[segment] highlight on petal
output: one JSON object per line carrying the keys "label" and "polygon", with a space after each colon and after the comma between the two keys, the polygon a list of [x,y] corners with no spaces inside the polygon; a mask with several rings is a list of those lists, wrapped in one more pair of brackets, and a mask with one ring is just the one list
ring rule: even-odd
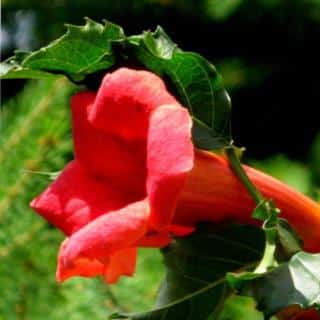
{"label": "highlight on petal", "polygon": [[110,134],[121,137],[125,140],[142,139],[145,141],[147,132],[149,113],[159,105],[176,103],[175,98],[169,94],[162,79],[156,75],[148,71],[137,70],[121,68],[112,73],[109,73],[105,76],[97,94],[94,105],[90,111],[89,118],[94,126]]}
{"label": "highlight on petal", "polygon": [[193,166],[194,154],[193,145],[191,139],[191,131],[192,121],[187,110],[176,104],[171,105],[163,105],[154,110],[150,116],[147,147],[147,166],[148,170],[147,185],[147,192],[151,208],[150,225],[157,230],[164,229],[169,225],[174,213],[178,197]]}
{"label": "highlight on petal", "polygon": [[109,211],[119,209],[130,201],[130,195],[125,197],[121,194],[106,181],[97,178],[89,174],[78,161],[71,161],[65,168],[56,180],[41,194],[31,202],[31,207],[51,223],[62,230],[65,234],[69,235],[78,230],[99,216]]}
{"label": "highlight on petal", "polygon": [[[138,240],[144,236],[146,232],[149,213],[148,203],[144,200],[129,205],[117,211],[114,211],[99,217],[82,228],[67,239],[61,247],[58,260],[58,272],[57,270],[58,279],[66,279],[66,275],[75,276],[77,271],[84,271],[79,266],[89,265],[89,263],[94,262],[93,272],[101,272],[96,262],[98,262],[104,266],[104,274],[111,274],[106,279],[113,279],[119,276],[120,269],[117,271],[108,269],[111,264],[111,268],[121,265],[121,269],[124,274],[131,274],[131,270],[133,270],[132,263],[125,265],[120,251],[135,247]],[[130,250],[131,258],[134,254]]]}

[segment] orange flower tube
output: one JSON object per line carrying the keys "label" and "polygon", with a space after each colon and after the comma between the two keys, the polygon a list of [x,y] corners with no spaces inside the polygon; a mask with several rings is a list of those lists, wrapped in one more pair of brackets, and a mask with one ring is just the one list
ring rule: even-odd
{"label": "orange flower tube", "polygon": [[[229,218],[244,223],[257,224],[260,222],[250,217],[256,205],[245,187],[233,172],[227,160],[220,156],[207,152],[196,150],[194,166],[188,178],[184,188],[180,196],[176,212],[174,219],[174,223],[180,223],[189,225],[193,225],[197,222],[202,221],[210,221],[217,222]],[[244,166],[246,172],[250,179],[266,199],[272,199],[281,211],[281,217],[287,219],[304,241],[304,249],[311,252],[320,252],[320,205],[314,201],[274,178],[248,166]]]}

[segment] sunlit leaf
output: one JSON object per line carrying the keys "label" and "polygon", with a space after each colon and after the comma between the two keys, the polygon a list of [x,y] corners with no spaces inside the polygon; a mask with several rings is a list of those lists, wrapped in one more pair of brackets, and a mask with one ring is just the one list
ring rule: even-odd
{"label": "sunlit leaf", "polygon": [[281,265],[277,268],[261,277],[251,282],[245,290],[247,294],[255,298],[258,303],[259,309],[263,311],[265,315],[270,315],[274,314],[282,309],[292,305],[298,305],[303,308],[316,307],[320,308],[320,254],[310,254],[303,252],[299,252],[291,258],[288,262]]}
{"label": "sunlit leaf", "polygon": [[115,57],[112,48],[112,42],[123,40],[124,36],[122,28],[110,22],[105,22],[105,24],[101,24],[87,18],[84,26],[67,25],[67,33],[53,42],[37,51],[31,53],[19,52],[6,63],[10,65],[1,76],[3,78],[42,78],[47,76],[47,72],[65,74],[75,81],[80,81],[88,74],[101,70],[107,69],[115,63]]}

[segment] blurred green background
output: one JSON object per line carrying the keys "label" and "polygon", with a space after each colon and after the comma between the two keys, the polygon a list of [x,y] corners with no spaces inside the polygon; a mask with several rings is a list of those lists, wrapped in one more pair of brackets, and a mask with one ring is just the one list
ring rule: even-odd
{"label": "blurred green background", "polygon": [[[138,0],[98,1],[80,0],[76,1],[58,0],[45,1],[35,0],[2,0],[1,44],[2,60],[12,55],[14,49],[32,50],[46,44],[64,32],[63,23],[84,24],[83,17],[88,16],[96,20],[108,19],[123,26],[127,34],[139,33],[143,30],[154,29],[159,23],[182,49],[200,52],[215,64],[222,75],[233,100],[233,130],[237,145],[247,147],[246,161],[286,182],[302,192],[319,199],[320,173],[320,129],[318,113],[319,105],[319,79],[320,63],[318,46],[320,31],[320,0],[314,0]],[[48,176],[36,172],[58,172],[72,157],[72,149],[68,105],[68,100],[75,88],[63,79],[46,81],[24,81],[8,80],[2,82],[2,101],[0,119],[0,319],[49,319],[84,319],[90,315],[93,319],[104,319],[115,310],[141,310],[152,306],[158,284],[163,274],[160,253],[155,250],[144,250],[140,251],[137,275],[131,279],[123,279],[116,286],[108,286],[99,279],[74,279],[62,285],[55,284],[56,253],[63,236],[28,208],[28,202],[50,182]]]}

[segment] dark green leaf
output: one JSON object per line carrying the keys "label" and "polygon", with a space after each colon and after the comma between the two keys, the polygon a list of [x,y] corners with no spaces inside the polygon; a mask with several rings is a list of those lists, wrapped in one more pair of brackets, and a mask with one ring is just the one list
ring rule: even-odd
{"label": "dark green leaf", "polygon": [[230,286],[235,289],[239,290],[245,285],[255,279],[260,277],[267,272],[272,268],[277,266],[278,264],[276,257],[277,246],[278,242],[278,228],[277,230],[278,222],[278,217],[279,211],[274,205],[272,201],[268,200],[261,200],[252,213],[252,217],[257,219],[263,221],[263,229],[265,233],[265,239],[266,239],[264,251],[263,256],[261,260],[257,266],[255,270],[238,273],[228,273],[226,278]]}
{"label": "dark green leaf", "polygon": [[291,258],[289,262],[281,265],[279,267],[257,279],[252,281],[244,290],[245,294],[253,297],[258,303],[259,309],[263,311],[265,315],[271,315],[286,307],[293,305],[298,305],[304,308],[315,307],[320,308],[320,254],[310,254],[303,252],[299,252]]}
{"label": "dark green leaf", "polygon": [[124,34],[121,27],[109,22],[101,24],[86,18],[86,24],[82,26],[67,25],[67,33],[47,46],[37,51],[31,53],[19,52],[9,60],[11,66],[2,74],[2,78],[41,78],[45,77],[47,72],[52,72],[60,74],[65,74],[75,81],[80,81],[87,75],[94,72],[107,69],[114,64],[115,58],[112,48],[112,42],[124,40]]}
{"label": "dark green leaf", "polygon": [[213,130],[209,126],[195,118],[193,120],[192,135],[194,143],[197,147],[201,149],[210,150],[222,148],[227,145],[229,144],[229,140],[222,136],[213,134]]}
{"label": "dark green leaf", "polygon": [[[205,320],[211,315],[220,313],[224,300],[229,291],[225,278],[226,272],[242,269],[252,269],[260,259],[264,243],[264,238],[262,230],[252,226],[236,225],[222,225],[220,226],[203,226],[195,233],[188,237],[178,239],[171,245],[163,250],[163,254],[167,271],[166,277],[160,288],[156,309],[144,313],[125,315],[128,319],[148,319],[160,320],[171,319],[180,320],[190,319]],[[113,319],[122,319],[114,314]]]}
{"label": "dark green leaf", "polygon": [[193,136],[195,144],[200,148],[209,150],[223,147],[231,144],[231,129],[230,125],[231,109],[231,104],[230,99],[222,84],[222,80],[215,67],[199,54],[191,52],[184,52],[177,47],[160,27],[153,33],[147,32],[140,36],[129,38],[129,43],[132,45],[134,54],[144,66],[164,78],[183,105],[187,107],[195,120],[195,126],[193,130]]}
{"label": "dark green leaf", "polygon": [[[266,219],[263,229],[266,235],[266,241],[263,258],[253,272],[244,272],[236,274],[232,273],[227,274],[226,278],[230,286],[235,289],[239,290],[253,280],[264,276],[264,273],[278,265],[278,261],[288,261],[293,255],[302,250],[302,243],[296,233],[291,227],[286,220],[278,218],[275,216],[270,219]],[[260,205],[256,207],[254,214],[262,216],[260,218],[266,217],[264,209],[265,202]],[[261,213],[257,212],[261,209]]]}

